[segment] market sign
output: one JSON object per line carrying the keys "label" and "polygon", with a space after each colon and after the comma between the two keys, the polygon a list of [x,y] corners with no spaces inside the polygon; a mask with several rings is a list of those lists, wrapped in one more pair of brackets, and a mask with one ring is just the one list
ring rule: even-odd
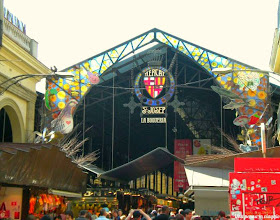
{"label": "market sign", "polygon": [[166,123],[167,109],[167,102],[173,97],[175,90],[175,81],[173,75],[166,69],[160,66],[152,66],[144,69],[137,75],[134,86],[136,95],[141,104],[142,109],[141,114],[141,123],[145,124],[148,123]]}
{"label": "market sign", "polygon": [[166,107],[148,107],[144,106],[146,107],[142,107],[142,113],[143,117],[141,117],[141,123],[166,123],[166,117],[152,117],[154,116],[163,115],[165,116],[166,112]]}
{"label": "market sign", "polygon": [[[187,188],[189,186],[185,171],[183,164],[179,163],[178,161],[174,161],[174,182],[173,187],[174,185],[174,191],[179,192],[184,192]],[[192,153],[192,140],[188,139],[175,139],[174,142],[174,155],[184,160],[185,160],[186,156],[187,155],[191,155]]]}

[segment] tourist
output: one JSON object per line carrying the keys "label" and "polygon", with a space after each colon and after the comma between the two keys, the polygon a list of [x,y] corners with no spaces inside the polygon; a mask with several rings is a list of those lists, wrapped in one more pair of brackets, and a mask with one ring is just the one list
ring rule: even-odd
{"label": "tourist", "polygon": [[156,219],[154,218],[158,215],[157,214],[156,210],[152,210],[150,214],[151,219]]}
{"label": "tourist", "polygon": [[120,219],[124,216],[123,213],[123,212],[120,208],[118,211],[118,215]]}
{"label": "tourist", "polygon": [[98,218],[94,209],[93,212],[91,213],[93,213],[91,217],[93,219],[91,220],[96,220]]}
{"label": "tourist", "polygon": [[142,212],[144,211],[140,209],[132,210],[134,209],[130,210],[130,212],[126,219],[127,220],[133,219],[134,220],[141,220],[142,217],[146,219],[147,220],[151,220],[150,216],[148,215],[144,212]]}
{"label": "tourist", "polygon": [[75,220],[87,220],[86,215],[87,215],[87,211],[86,210],[82,210],[81,212],[80,210],[80,214],[79,217]]}
{"label": "tourist", "polygon": [[168,206],[162,206],[161,210],[161,214],[156,217],[155,216],[155,220],[168,220],[169,218],[169,216],[170,210]]}
{"label": "tourist", "polygon": [[90,212],[88,210],[85,217],[87,218],[85,219],[92,220],[92,216]]}
{"label": "tourist", "polygon": [[65,212],[65,214],[66,220],[73,220],[73,212],[69,210]]}
{"label": "tourist", "polygon": [[178,214],[182,214],[183,210],[184,209],[179,209],[178,212]]}
{"label": "tourist", "polygon": [[118,210],[114,210],[112,211],[113,219],[114,220],[120,220],[120,216],[118,214]]}
{"label": "tourist", "polygon": [[186,220],[191,220],[192,216],[193,216],[192,211],[193,210],[187,209],[186,209],[182,212],[180,212],[184,215],[185,219]]}
{"label": "tourist", "polygon": [[184,220],[184,216],[181,214],[177,214],[175,217],[176,220]]}
{"label": "tourist", "polygon": [[218,213],[217,220],[226,220],[226,215],[224,211],[221,211]]}
{"label": "tourist", "polygon": [[[114,219],[113,218],[113,216],[110,210],[107,214],[107,218],[110,220]],[[105,211],[106,211],[106,210],[105,209]]]}
{"label": "tourist", "polygon": [[98,218],[95,220],[110,220],[106,217],[107,215],[107,213],[106,208],[105,210],[104,208],[100,210],[100,214]]}

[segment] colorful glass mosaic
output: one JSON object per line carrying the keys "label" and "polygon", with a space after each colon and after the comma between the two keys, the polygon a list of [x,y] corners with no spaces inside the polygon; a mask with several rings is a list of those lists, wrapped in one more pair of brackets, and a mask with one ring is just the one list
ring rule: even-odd
{"label": "colorful glass mosaic", "polygon": [[[263,112],[268,101],[268,96],[267,92],[268,84],[268,76],[261,73],[247,71],[243,71],[247,69],[253,69],[253,67],[244,64],[211,51],[166,33],[157,29],[153,29],[126,42],[88,59],[64,70],[75,74],[74,79],[61,79],[49,81],[48,86],[48,90],[55,90],[58,92],[50,92],[49,100],[49,104],[51,108],[52,118],[55,119],[69,100],[75,98],[78,102],[86,94],[92,85],[90,80],[92,76],[96,75],[100,76],[109,69],[116,63],[122,60],[144,46],[154,42],[165,44],[172,48],[174,48],[203,67],[211,76],[216,77],[217,82],[224,88],[238,95],[248,103],[247,105],[237,109],[239,115],[247,115],[249,118],[255,114],[261,115]],[[212,68],[223,68],[229,67],[240,72],[234,72],[224,75],[217,75],[212,72]],[[257,129],[249,135],[254,144],[260,146],[260,131]],[[260,122],[266,121],[269,116],[267,111],[261,120],[254,126],[258,126]]]}

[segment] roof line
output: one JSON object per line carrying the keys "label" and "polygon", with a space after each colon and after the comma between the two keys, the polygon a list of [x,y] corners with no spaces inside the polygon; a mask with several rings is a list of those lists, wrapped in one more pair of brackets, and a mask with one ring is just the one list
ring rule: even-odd
{"label": "roof line", "polygon": [[126,166],[130,164],[134,163],[134,162],[142,159],[149,154],[150,154],[158,150],[159,150],[159,149],[164,151],[170,155],[177,161],[183,164],[184,164],[184,160],[180,158],[169,152],[167,148],[163,147],[158,147],[153,150],[133,160],[120,166],[107,171],[103,173],[102,174],[102,175],[106,175],[106,173],[111,172]]}
{"label": "roof line", "polygon": [[[250,68],[259,69],[257,68],[252,66],[236,60],[234,59],[221,54],[208,49],[183,39],[156,28],[154,28],[145,32],[119,44],[95,55],[81,61],[75,64],[63,69],[62,71],[65,71],[75,66],[94,58],[95,57],[101,56],[101,55],[106,53],[131,41],[151,32],[160,32],[162,33],[178,39],[179,40],[200,48],[204,50],[205,51],[216,54],[216,55],[221,56],[232,61],[246,66]],[[149,43],[155,42],[159,42],[157,43],[164,44],[155,38],[155,34],[154,37],[154,39]],[[172,48],[171,46],[167,45],[168,47]]]}
{"label": "roof line", "polygon": [[[189,163],[185,163],[185,166],[189,166],[196,165],[200,163],[212,161],[214,161],[218,159],[223,159],[233,157],[237,157],[239,156],[246,157],[246,155],[249,155],[253,153],[257,153],[257,152],[261,153],[262,150],[256,150],[258,151],[254,151],[242,153],[238,153],[226,155],[223,156],[225,157],[212,157],[207,160],[203,159],[202,160]],[[274,149],[278,148],[280,147],[271,147],[266,149],[268,150],[266,151],[270,151]]]}
{"label": "roof line", "polygon": [[[176,38],[181,41],[183,41],[187,43],[200,48],[207,51],[208,52],[213,53],[217,55],[221,56],[227,59],[230,59],[232,61],[237,62],[243,65],[245,65],[251,68],[257,69],[257,68],[247,64],[234,59],[221,54],[206,48],[201,46],[188,41],[171,34],[168,33],[159,29],[155,29],[157,28],[153,29],[156,30],[168,35],[170,35],[172,37]],[[159,41],[156,38],[156,41],[163,44],[163,43]]]}
{"label": "roof line", "polygon": [[141,34],[128,40],[121,43],[111,48],[97,54],[81,61],[64,69],[61,71],[64,71],[82,63],[88,61],[86,60],[94,59],[92,58],[97,57],[114,49],[123,45],[127,42],[131,41],[142,36],[143,35],[148,34],[148,33],[153,31],[157,29],[155,28],[153,29],[152,29]]}

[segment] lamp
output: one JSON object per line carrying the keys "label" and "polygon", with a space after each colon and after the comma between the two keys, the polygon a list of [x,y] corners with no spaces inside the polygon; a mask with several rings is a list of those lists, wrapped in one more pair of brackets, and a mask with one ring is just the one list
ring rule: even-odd
{"label": "lamp", "polygon": [[82,193],[78,193],[65,191],[53,189],[48,189],[48,193],[51,194],[62,196],[64,196],[74,198],[82,198]]}
{"label": "lamp", "polygon": [[67,72],[54,72],[50,74],[28,74],[20,75],[10,78],[7,80],[1,83],[0,86],[4,86],[3,85],[8,83],[12,81],[14,81],[10,84],[0,92],[0,95],[3,95],[5,91],[7,91],[12,85],[17,84],[21,81],[30,78],[35,77],[50,78],[48,77],[52,78],[52,77],[56,79],[61,78],[65,79],[66,78],[73,78],[74,76],[74,74]]}

